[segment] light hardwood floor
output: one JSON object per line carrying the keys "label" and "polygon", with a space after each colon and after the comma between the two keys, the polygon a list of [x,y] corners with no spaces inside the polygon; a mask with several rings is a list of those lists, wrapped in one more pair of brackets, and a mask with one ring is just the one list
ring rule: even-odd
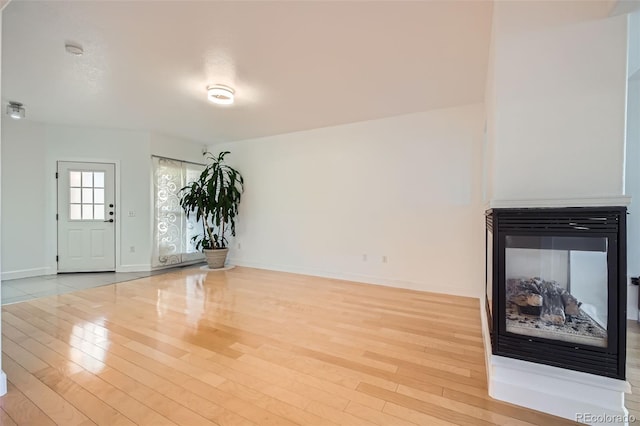
{"label": "light hardwood floor", "polygon": [[631,384],[632,394],[625,395],[625,405],[629,411],[629,414],[634,416],[640,422],[640,326],[637,321],[628,321],[627,326],[628,331],[627,336],[627,380]]}
{"label": "light hardwood floor", "polygon": [[[0,424],[61,425],[258,425],[273,426],[301,425],[396,426],[435,425],[563,425],[575,423],[489,399],[487,394],[478,300],[245,268],[207,274],[196,268],[2,307],[3,367],[9,378],[9,393],[0,399]],[[639,348],[638,332],[629,339]],[[633,368],[633,379],[640,370]]]}

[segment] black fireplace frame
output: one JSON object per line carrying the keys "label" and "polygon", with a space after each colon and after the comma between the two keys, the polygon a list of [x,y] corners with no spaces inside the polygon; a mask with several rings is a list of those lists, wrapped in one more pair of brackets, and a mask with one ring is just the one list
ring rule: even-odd
{"label": "black fireplace frame", "polygon": [[[626,257],[626,207],[609,207],[518,208],[495,208],[486,211],[486,293],[491,286],[492,296],[490,310],[488,293],[486,297],[486,309],[489,321],[493,354],[533,362],[619,379],[625,379],[627,278]],[[607,255],[608,277],[608,317],[607,322],[608,342],[605,348],[506,332],[506,293],[505,260],[507,235],[574,237],[607,237],[609,245]],[[492,244],[491,254],[489,247],[489,237]]]}

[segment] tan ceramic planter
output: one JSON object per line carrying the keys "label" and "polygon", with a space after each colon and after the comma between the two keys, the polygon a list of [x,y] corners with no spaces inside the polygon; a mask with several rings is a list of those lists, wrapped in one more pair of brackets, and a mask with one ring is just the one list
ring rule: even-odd
{"label": "tan ceramic planter", "polygon": [[207,260],[208,267],[212,269],[216,269],[223,268],[225,263],[228,251],[228,247],[224,249],[206,250],[203,250]]}

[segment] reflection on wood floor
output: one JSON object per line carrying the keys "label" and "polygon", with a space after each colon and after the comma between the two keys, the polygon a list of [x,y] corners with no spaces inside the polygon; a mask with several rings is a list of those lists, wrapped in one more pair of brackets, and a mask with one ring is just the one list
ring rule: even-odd
{"label": "reflection on wood floor", "polygon": [[393,426],[438,425],[561,425],[574,423],[493,400],[487,394],[478,300],[238,267],[232,271],[207,273],[192,269],[5,306],[2,313],[3,367],[9,378],[9,393],[0,400],[0,423],[4,425],[190,425],[376,425]]}

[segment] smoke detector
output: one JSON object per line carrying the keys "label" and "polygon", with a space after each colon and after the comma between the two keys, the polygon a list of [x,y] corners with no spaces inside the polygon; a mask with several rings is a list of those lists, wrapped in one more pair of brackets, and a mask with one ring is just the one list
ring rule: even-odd
{"label": "smoke detector", "polygon": [[77,56],[82,56],[84,52],[84,51],[81,45],[74,43],[67,42],[65,45],[65,50],[70,54]]}
{"label": "smoke detector", "polygon": [[13,119],[17,120],[25,118],[25,108],[24,108],[22,103],[16,102],[9,102],[9,103],[6,110],[6,114],[10,116]]}

